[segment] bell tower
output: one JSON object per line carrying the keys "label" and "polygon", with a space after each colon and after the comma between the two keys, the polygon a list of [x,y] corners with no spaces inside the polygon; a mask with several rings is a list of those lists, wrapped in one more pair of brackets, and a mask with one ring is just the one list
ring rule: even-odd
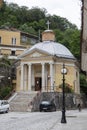
{"label": "bell tower", "polygon": [[42,35],[42,41],[55,41],[55,35],[52,29],[51,31],[49,28],[50,23],[51,22],[47,21],[48,29],[43,32]]}

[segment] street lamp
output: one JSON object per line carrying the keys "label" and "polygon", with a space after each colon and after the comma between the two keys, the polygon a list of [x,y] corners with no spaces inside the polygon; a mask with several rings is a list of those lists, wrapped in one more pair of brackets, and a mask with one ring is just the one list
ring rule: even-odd
{"label": "street lamp", "polygon": [[63,74],[63,79],[61,80],[63,80],[62,93],[63,97],[62,95],[62,114],[61,123],[66,123],[66,119],[65,110],[65,74],[67,74],[67,69],[65,68],[65,64],[63,64],[63,68],[61,70],[62,76]]}

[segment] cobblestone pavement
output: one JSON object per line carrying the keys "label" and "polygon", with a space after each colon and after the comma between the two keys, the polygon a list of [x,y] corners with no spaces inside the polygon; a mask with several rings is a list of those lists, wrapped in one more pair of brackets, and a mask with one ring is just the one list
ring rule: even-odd
{"label": "cobblestone pavement", "polygon": [[61,115],[62,115],[61,111],[51,112],[24,112],[26,113],[22,112],[10,112],[6,114],[0,114],[0,130],[87,130],[87,109],[85,109],[80,112],[77,110],[66,111],[66,117],[67,123],[65,124],[60,123],[61,121]]}

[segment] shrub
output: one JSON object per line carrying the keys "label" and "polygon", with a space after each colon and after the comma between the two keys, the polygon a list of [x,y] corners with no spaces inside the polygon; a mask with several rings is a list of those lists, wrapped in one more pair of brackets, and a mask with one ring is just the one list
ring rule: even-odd
{"label": "shrub", "polygon": [[2,88],[0,93],[0,97],[4,98],[8,95],[10,94],[11,88],[9,87],[5,87],[3,88]]}
{"label": "shrub", "polygon": [[[65,92],[68,93],[73,93],[73,90],[71,85],[67,83],[65,83]],[[62,89],[63,85],[64,84],[60,84],[59,87],[60,88]]]}

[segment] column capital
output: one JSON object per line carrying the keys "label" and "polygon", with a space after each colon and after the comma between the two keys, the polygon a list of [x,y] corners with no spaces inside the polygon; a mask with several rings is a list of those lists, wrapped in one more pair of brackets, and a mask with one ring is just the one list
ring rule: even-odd
{"label": "column capital", "polygon": [[28,66],[31,66],[32,64],[33,63],[28,63]]}
{"label": "column capital", "polygon": [[25,64],[21,62],[21,66],[23,66]]}
{"label": "column capital", "polygon": [[45,65],[45,62],[41,62],[42,65]]}
{"label": "column capital", "polygon": [[49,64],[54,64],[54,62],[50,61]]}

